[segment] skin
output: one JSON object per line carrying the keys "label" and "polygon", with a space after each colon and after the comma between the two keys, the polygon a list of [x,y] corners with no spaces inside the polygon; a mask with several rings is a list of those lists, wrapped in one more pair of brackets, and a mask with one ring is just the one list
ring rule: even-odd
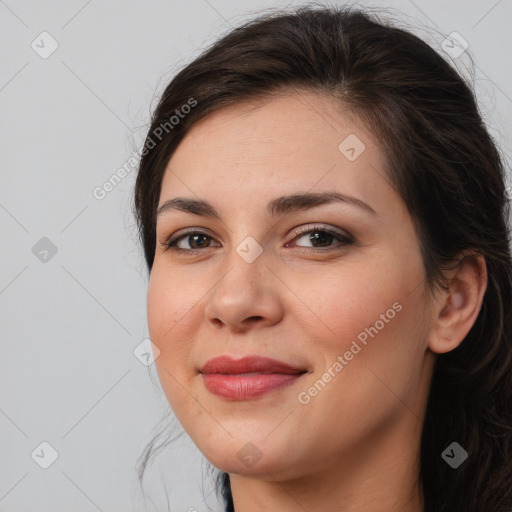
{"label": "skin", "polygon": [[[170,159],[162,184],[159,206],[177,196],[208,200],[219,212],[222,220],[171,209],[158,216],[155,258],[148,289],[148,320],[150,337],[161,352],[155,363],[164,392],[181,425],[211,464],[230,474],[236,512],[279,511],[422,511],[422,495],[418,485],[420,436],[435,356],[458,347],[477,318],[487,280],[484,259],[474,256],[448,276],[450,289],[429,296],[418,240],[409,212],[387,178],[385,160],[374,138],[361,122],[332,100],[313,92],[295,91],[263,101],[244,102],[216,112],[195,124]],[[213,357],[226,354],[236,358],[258,353],[309,371],[294,384],[248,401],[230,401],[212,394],[205,388],[199,368]],[[286,193],[337,191],[360,199],[375,209],[375,215],[350,204],[332,203],[272,218],[266,210],[267,202]],[[299,403],[298,394],[308,390],[350,347],[353,340],[397,303],[403,307],[351,360],[307,404]],[[315,223],[350,235],[355,243],[339,246],[335,236],[322,245],[297,232],[297,227],[313,228]],[[212,238],[182,239],[179,246],[185,249],[200,248],[195,256],[166,250],[163,244],[172,236],[193,226]],[[352,162],[337,147],[351,133],[365,144],[365,150]],[[235,250],[249,235],[259,243],[263,252],[249,264]],[[236,455],[249,442],[249,450],[262,456],[251,466]]]}

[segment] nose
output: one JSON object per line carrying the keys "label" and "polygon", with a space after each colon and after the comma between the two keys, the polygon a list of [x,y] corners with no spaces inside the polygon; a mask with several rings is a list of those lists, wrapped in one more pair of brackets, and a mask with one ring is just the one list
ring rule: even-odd
{"label": "nose", "polygon": [[205,309],[206,320],[215,328],[238,333],[256,328],[261,329],[278,323],[282,318],[284,309],[280,294],[280,282],[269,268],[263,253],[254,261],[250,263],[243,260],[238,254],[234,253],[229,263],[228,269],[220,280],[215,286],[208,299]]}

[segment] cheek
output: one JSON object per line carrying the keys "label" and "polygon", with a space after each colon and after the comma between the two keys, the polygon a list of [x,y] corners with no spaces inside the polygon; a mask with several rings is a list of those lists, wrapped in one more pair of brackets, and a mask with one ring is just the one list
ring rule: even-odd
{"label": "cheek", "polygon": [[176,272],[165,271],[162,267],[155,266],[152,271],[148,287],[147,298],[147,309],[148,327],[152,341],[158,345],[161,350],[167,350],[176,334],[187,322],[187,315],[193,312],[194,305],[199,301],[201,296],[200,291],[186,283],[181,282]]}
{"label": "cheek", "polygon": [[148,327],[151,340],[160,349],[160,356],[154,361],[165,392],[172,390],[172,395],[175,396],[176,386],[180,387],[178,382],[185,384],[192,370],[189,355],[193,347],[194,336],[199,324],[196,313],[200,308],[199,302],[203,294],[199,289],[189,286],[174,277],[175,273],[162,272],[158,267],[153,268],[148,287],[147,302],[147,309]]}
{"label": "cheek", "polygon": [[346,266],[336,270],[323,273],[312,273],[307,277],[297,281],[294,291],[298,299],[295,320],[301,324],[301,328],[309,334],[306,338],[312,349],[330,356],[342,354],[349,349],[353,340],[358,340],[362,345],[376,330],[368,328],[375,325],[379,333],[389,332],[389,327],[401,313],[397,310],[403,309],[402,298],[407,293],[406,276],[394,275],[388,271],[370,266]]}
{"label": "cheek", "polygon": [[[340,271],[333,280],[333,275],[304,280],[304,287],[296,293],[306,297],[316,296],[313,309],[318,317],[315,322],[312,314],[300,326],[309,332],[310,350],[316,354],[317,364],[314,373],[303,387],[299,402],[304,405],[304,413],[310,418],[322,418],[325,430],[347,427],[346,422],[340,420],[339,414],[349,415],[354,434],[378,423],[408,402],[414,403],[414,397],[420,383],[421,367],[424,355],[425,320],[424,315],[424,301],[421,266],[420,261],[418,266],[406,268],[396,264]],[[319,330],[312,329],[311,321],[316,326]],[[336,411],[334,415],[326,413]]]}
{"label": "cheek", "polygon": [[187,286],[178,279],[170,278],[170,272],[163,272],[161,268],[154,266],[151,275],[148,287],[147,302],[147,312],[149,333],[152,341],[161,351],[155,361],[155,365],[162,388],[172,409],[186,430],[193,427],[187,424],[187,420],[201,415],[202,411],[191,398],[191,379],[193,375],[189,357],[193,346],[194,333],[198,322],[194,317],[194,307],[201,298],[200,289],[195,292],[193,287]]}
{"label": "cheek", "polygon": [[[316,363],[313,374],[307,384],[312,387],[325,375],[326,388],[330,388],[333,394],[324,391],[323,382],[317,384],[318,393],[313,388],[311,398],[322,392],[324,399],[344,402],[349,401],[354,410],[358,409],[360,403],[372,402],[371,397],[405,396],[415,386],[425,349],[424,342],[425,333],[424,300],[422,282],[421,262],[415,267],[405,267],[392,262],[392,257],[387,265],[371,265],[351,268],[347,265],[339,271],[323,275],[318,273],[301,281],[294,291],[308,305],[307,314],[297,314],[294,319],[306,335],[308,353],[315,354]],[[325,401],[319,398],[317,405]]]}

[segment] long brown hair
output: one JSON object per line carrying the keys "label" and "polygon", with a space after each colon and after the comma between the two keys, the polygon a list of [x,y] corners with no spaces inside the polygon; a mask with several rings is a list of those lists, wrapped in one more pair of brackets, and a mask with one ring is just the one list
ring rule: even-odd
{"label": "long brown hair", "polygon": [[[505,185],[504,161],[480,116],[472,89],[449,63],[420,38],[358,9],[310,6],[263,15],[229,32],[180,71],[167,86],[153,115],[135,186],[134,208],[149,273],[154,260],[156,239],[156,211],[165,167],[180,141],[194,123],[215,111],[241,101],[293,90],[311,90],[334,98],[361,118],[376,137],[386,160],[390,181],[403,199],[414,222],[421,247],[428,287],[446,286],[442,273],[463,250],[484,255],[489,279],[481,310],[475,324],[457,349],[437,356],[421,439],[420,478],[426,512],[510,512],[512,508],[512,270],[508,200]],[[454,440],[468,452],[469,458],[457,469],[450,468],[440,455]],[[155,132],[186,104],[195,106],[155,142]],[[217,478],[229,512],[233,507],[228,474],[220,472]],[[156,440],[151,441],[142,457],[139,473],[141,479]]]}

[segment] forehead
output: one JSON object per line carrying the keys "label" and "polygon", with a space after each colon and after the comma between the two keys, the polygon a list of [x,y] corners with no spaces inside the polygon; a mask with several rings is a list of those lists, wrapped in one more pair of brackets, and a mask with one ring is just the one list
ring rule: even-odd
{"label": "forehead", "polygon": [[288,193],[292,190],[315,191],[337,190],[355,195],[371,196],[388,181],[384,159],[371,134],[355,115],[349,113],[335,100],[314,92],[279,94],[271,99],[242,102],[215,112],[195,124],[180,143],[169,162],[162,182],[162,199],[167,199],[169,195],[208,196],[214,201],[225,202],[229,198],[245,201],[245,207],[249,206],[248,200],[263,196],[267,197]]}

